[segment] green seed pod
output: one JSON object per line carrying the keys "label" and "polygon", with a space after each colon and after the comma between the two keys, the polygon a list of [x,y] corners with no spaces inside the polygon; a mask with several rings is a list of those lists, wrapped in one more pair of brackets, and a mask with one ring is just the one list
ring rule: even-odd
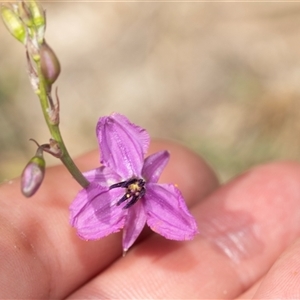
{"label": "green seed pod", "polygon": [[45,170],[45,161],[43,157],[42,151],[38,150],[36,154],[28,163],[24,169],[21,176],[21,190],[24,196],[26,197],[30,197],[34,195],[39,188],[44,178]]}
{"label": "green seed pod", "polygon": [[40,54],[41,70],[44,77],[48,85],[52,85],[56,80],[58,77],[60,73],[60,64],[58,59],[53,50],[49,47],[45,41],[44,41],[42,45],[40,47]]}
{"label": "green seed pod", "polygon": [[5,25],[10,33],[18,40],[25,45],[27,34],[25,25],[16,13],[11,9],[5,6],[1,5],[0,9],[1,15]]}

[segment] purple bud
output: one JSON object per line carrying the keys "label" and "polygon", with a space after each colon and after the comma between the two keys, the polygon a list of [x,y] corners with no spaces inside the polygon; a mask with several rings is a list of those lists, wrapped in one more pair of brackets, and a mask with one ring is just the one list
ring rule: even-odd
{"label": "purple bud", "polygon": [[34,195],[35,193],[39,188],[43,180],[45,171],[45,161],[43,157],[41,151],[40,153],[38,149],[36,156],[33,157],[28,163],[24,169],[22,173],[21,180],[21,190],[24,196],[26,197],[30,197]]}
{"label": "purple bud", "polygon": [[47,84],[51,85],[55,82],[58,77],[60,73],[60,64],[58,59],[54,52],[48,45],[46,42],[42,42],[44,43],[40,46],[40,52],[41,70],[44,77],[47,83]]}

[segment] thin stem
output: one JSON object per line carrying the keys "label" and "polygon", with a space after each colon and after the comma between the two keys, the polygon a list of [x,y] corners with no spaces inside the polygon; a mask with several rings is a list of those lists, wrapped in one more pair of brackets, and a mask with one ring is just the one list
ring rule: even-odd
{"label": "thin stem", "polygon": [[66,167],[72,175],[77,182],[84,188],[85,188],[89,185],[89,181],[85,178],[73,161],[69,154],[62,138],[58,124],[53,124],[50,119],[49,114],[50,109],[53,109],[49,105],[46,88],[46,83],[41,71],[41,65],[38,60],[36,63],[39,80],[39,89],[37,92],[38,97],[39,97],[44,117],[52,137],[58,144],[61,152],[61,156],[60,158],[62,162]]}

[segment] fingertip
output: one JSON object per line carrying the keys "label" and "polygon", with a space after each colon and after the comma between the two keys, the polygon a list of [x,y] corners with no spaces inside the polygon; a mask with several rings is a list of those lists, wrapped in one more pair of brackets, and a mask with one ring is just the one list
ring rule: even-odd
{"label": "fingertip", "polygon": [[[241,201],[238,203],[234,203],[236,209],[240,203],[241,208],[247,208],[245,205],[251,206],[252,210],[257,210],[258,214],[262,208],[267,210],[268,208],[281,210],[282,201],[285,201],[285,208],[287,204],[292,205],[297,205],[298,199],[299,198],[294,196],[300,196],[299,182],[300,180],[300,165],[298,162],[288,161],[277,161],[275,162],[267,163],[262,165],[256,166],[239,176],[227,185],[229,187],[234,184],[236,193],[248,191],[251,192],[251,196],[256,198],[252,199],[247,199],[250,201]],[[245,197],[248,198],[249,193],[245,193]],[[260,198],[260,201],[256,200]],[[263,204],[263,207],[259,206]]]}
{"label": "fingertip", "polygon": [[254,167],[226,184],[209,196],[207,200],[194,211],[199,223],[201,234],[212,246],[212,251],[224,256],[224,264],[234,265],[234,270],[242,287],[248,287],[265,273],[282,251],[299,236],[300,208],[300,164],[296,162],[284,161],[282,162],[274,162]]}

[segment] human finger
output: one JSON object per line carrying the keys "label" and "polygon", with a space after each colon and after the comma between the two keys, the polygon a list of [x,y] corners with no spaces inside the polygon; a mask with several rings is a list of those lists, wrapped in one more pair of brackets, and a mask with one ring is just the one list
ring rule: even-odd
{"label": "human finger", "polygon": [[280,257],[275,263],[267,274],[263,280],[256,293],[254,294],[253,299],[300,299],[300,238],[298,238]]}
{"label": "human finger", "polygon": [[[0,191],[0,261],[1,265],[0,282],[0,298],[62,298],[94,276],[110,264],[121,255],[121,239],[119,234],[112,235],[99,241],[87,242],[79,239],[74,229],[70,228],[68,207],[79,189],[76,183],[62,166],[47,169],[44,183],[38,193],[30,199],[24,199],[19,193],[19,178],[1,186]],[[188,203],[192,203],[213,190],[217,184],[215,175],[203,160],[189,150],[175,143],[159,141],[152,144],[150,151],[169,149],[173,158],[165,171],[162,179],[168,181],[180,181],[180,187]],[[95,151],[78,159],[79,167],[85,170],[99,166],[99,154]],[[198,195],[197,199],[193,198],[194,193]],[[192,181],[197,178],[197,184]],[[199,185],[199,181],[204,183]]]}
{"label": "human finger", "polygon": [[264,277],[264,276],[257,281],[254,284],[244,291],[243,292],[243,293],[239,295],[234,299],[238,300],[247,299],[252,299],[255,294],[257,291]]}
{"label": "human finger", "polygon": [[159,299],[180,298],[191,299],[214,298],[235,298],[250,287],[265,274],[281,252],[299,235],[300,209],[300,165],[295,163],[274,163],[264,166],[258,167],[240,176],[216,191],[203,201],[195,205],[192,210],[193,215],[197,218],[201,234],[192,241],[178,243],[164,239],[157,235],[152,235],[131,250],[126,257],[118,260],[105,271],[75,293],[69,299],[88,298],[101,298],[105,299],[116,298],[141,299],[146,298]]}

